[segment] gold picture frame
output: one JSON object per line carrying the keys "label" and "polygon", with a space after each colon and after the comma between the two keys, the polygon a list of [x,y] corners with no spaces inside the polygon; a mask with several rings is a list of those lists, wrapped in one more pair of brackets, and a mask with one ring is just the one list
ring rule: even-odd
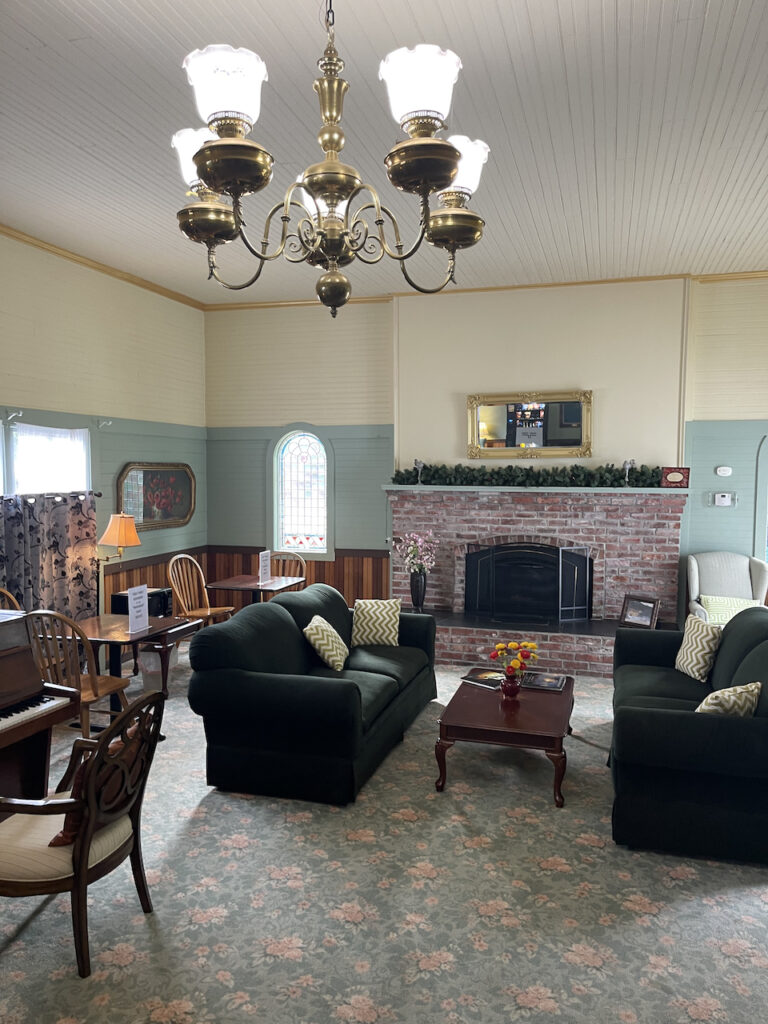
{"label": "gold picture frame", "polygon": [[499,394],[477,394],[467,396],[468,434],[468,458],[500,459],[523,458],[585,458],[592,455],[592,390],[571,391],[533,391]]}
{"label": "gold picture frame", "polygon": [[195,510],[196,484],[194,473],[188,464],[166,463],[132,462],[125,465],[118,476],[116,490],[117,512],[133,515],[137,530],[177,527],[187,525]]}

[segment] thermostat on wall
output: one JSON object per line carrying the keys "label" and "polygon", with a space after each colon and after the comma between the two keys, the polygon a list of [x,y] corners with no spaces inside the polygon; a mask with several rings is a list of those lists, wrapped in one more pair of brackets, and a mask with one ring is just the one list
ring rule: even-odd
{"label": "thermostat on wall", "polygon": [[735,495],[731,492],[716,492],[714,495],[714,505],[720,507],[729,507],[735,504]]}

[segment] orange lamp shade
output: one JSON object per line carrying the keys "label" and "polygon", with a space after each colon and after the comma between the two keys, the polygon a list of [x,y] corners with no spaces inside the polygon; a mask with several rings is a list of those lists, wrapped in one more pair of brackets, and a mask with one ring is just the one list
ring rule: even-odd
{"label": "orange lamp shade", "polygon": [[113,546],[120,548],[128,546],[137,546],[141,544],[135,525],[134,517],[127,514],[119,513],[110,515],[109,524],[98,542],[100,545]]}

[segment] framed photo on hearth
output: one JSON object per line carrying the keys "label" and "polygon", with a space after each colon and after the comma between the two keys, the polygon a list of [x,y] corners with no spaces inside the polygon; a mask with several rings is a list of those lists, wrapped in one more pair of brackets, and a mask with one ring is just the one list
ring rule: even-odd
{"label": "framed photo on hearth", "polygon": [[659,613],[660,600],[640,595],[626,594],[624,600],[620,620],[621,625],[629,627],[655,629]]}

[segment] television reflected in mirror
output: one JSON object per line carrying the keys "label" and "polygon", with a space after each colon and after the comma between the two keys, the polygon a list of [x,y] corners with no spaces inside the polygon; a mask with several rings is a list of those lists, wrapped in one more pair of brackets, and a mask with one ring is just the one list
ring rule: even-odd
{"label": "television reflected in mirror", "polygon": [[515,393],[470,395],[467,399],[468,419],[468,458],[579,458],[592,456],[591,422],[592,391],[531,391]]}

